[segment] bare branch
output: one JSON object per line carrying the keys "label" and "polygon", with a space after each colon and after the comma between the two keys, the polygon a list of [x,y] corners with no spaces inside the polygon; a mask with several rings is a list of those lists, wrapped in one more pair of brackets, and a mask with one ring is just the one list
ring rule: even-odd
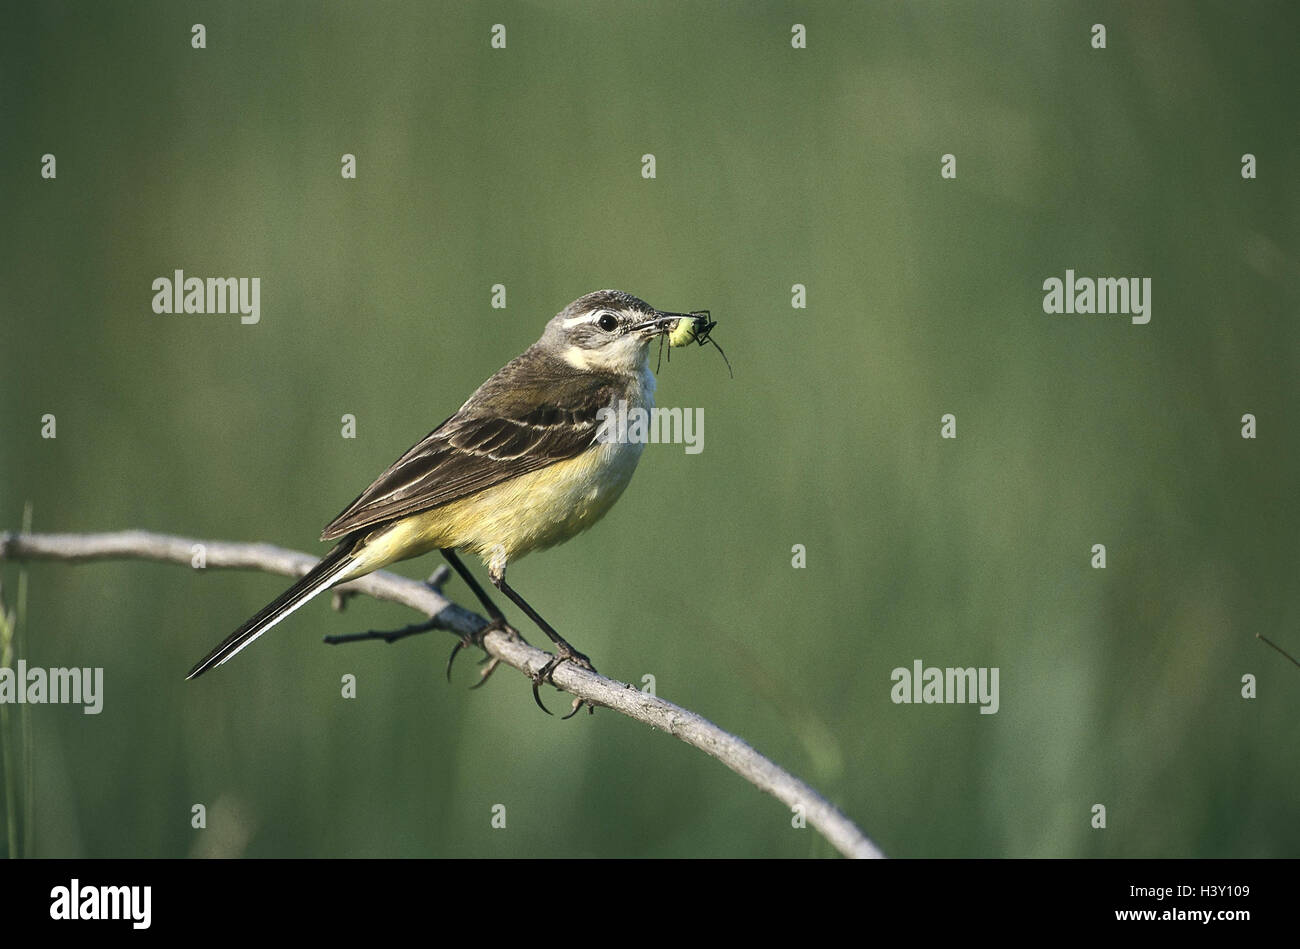
{"label": "bare branch", "polygon": [[[628,684],[564,663],[553,672],[554,684],[575,696],[666,732],[718,759],[731,770],[792,808],[800,805],[806,818],[839,851],[849,857],[883,857],[882,852],[851,821],[812,788],[754,750],[750,745],[700,716]],[[244,568],[297,577],[316,565],[317,557],[269,545],[208,541],[136,531],[96,534],[0,534],[0,560],[22,561],[43,559],[79,562],[102,559],[134,558],[190,565],[200,547],[207,568]],[[462,637],[487,625],[485,618],[450,601],[433,586],[380,570],[339,587],[344,594],[360,593],[406,606],[430,618],[432,625]],[[485,635],[484,647],[491,656],[531,676],[552,656],[496,630]]]}

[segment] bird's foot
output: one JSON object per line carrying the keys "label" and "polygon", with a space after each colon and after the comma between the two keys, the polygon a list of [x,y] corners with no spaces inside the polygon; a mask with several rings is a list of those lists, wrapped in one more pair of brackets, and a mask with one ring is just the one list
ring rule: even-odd
{"label": "bird's foot", "polygon": [[[446,677],[450,683],[452,666],[461,649],[473,646],[483,649],[483,640],[490,631],[502,631],[512,638],[526,642],[518,631],[509,625],[504,617],[498,617],[475,632],[463,636],[453,648],[446,665]],[[500,664],[500,659],[485,653],[485,657],[480,662],[479,681],[469,688],[476,689],[483,685]]]}
{"label": "bird's foot", "polygon": [[[552,715],[542,702],[538,692],[539,686],[545,683],[555,686],[552,676],[555,669],[565,662],[570,662],[595,674],[595,668],[588,657],[562,640],[558,644],[558,655],[554,656],[532,675],[533,684],[532,689],[536,705],[548,714]],[[585,704],[590,714],[594,714],[594,704],[588,700],[575,696],[570,712],[561,719],[566,720],[576,715]]]}

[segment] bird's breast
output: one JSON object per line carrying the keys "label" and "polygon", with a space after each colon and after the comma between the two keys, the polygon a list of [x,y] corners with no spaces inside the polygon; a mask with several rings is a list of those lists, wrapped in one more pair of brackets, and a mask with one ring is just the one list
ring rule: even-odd
{"label": "bird's breast", "polygon": [[[606,514],[630,483],[645,444],[640,442],[614,440],[595,443],[578,455],[515,478],[457,503],[457,523],[474,525],[455,545],[476,552],[489,564],[501,565],[535,551],[556,545],[591,527]],[[646,366],[621,396],[629,409],[654,407],[655,378]]]}

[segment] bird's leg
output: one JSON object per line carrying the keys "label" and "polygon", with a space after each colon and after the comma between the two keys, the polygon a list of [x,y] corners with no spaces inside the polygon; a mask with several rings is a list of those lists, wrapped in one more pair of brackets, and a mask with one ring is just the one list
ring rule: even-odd
{"label": "bird's leg", "polygon": [[[554,670],[566,660],[592,672],[596,671],[589,658],[574,648],[515,591],[505,582],[505,567],[492,565],[489,569],[489,578],[496,587],[507,595],[550,638],[557,648],[558,655],[550,659],[533,677],[533,693],[535,701],[542,710],[550,714],[541,701],[538,692],[539,685],[544,682],[554,683],[552,677]],[[565,719],[572,717],[585,703],[594,714],[594,705],[576,699],[573,708]]]}
{"label": "bird's leg", "polygon": [[[447,662],[446,673],[449,682],[452,665],[460,650],[468,646],[482,646],[483,637],[491,630],[501,630],[522,640],[522,636],[509,625],[503,613],[489,597],[452,548],[439,549],[443,555],[479,600],[488,614],[490,622],[476,633],[467,635],[456,644]],[[479,688],[495,670],[501,660],[494,657],[488,657],[486,666],[480,673],[480,679],[472,688]]]}

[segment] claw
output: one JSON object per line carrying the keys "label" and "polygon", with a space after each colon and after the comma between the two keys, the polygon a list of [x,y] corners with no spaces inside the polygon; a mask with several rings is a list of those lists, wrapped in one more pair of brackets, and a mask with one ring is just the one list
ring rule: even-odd
{"label": "claw", "polygon": [[451,681],[451,673],[453,664],[455,659],[461,650],[467,646],[474,644],[467,638],[463,638],[457,641],[447,661],[445,672],[446,678],[449,684]]}
{"label": "claw", "polygon": [[545,707],[540,698],[538,691],[539,686],[543,680],[540,673],[533,679],[532,688],[532,692],[535,702],[540,709],[549,715],[553,714]]}
{"label": "claw", "polygon": [[487,663],[486,667],[479,672],[480,677],[479,681],[470,687],[471,690],[477,689],[485,683],[495,670],[500,663],[500,659],[491,655],[482,661]]}
{"label": "claw", "polygon": [[[586,655],[571,649],[561,651],[560,655],[554,656],[543,665],[533,676],[533,695],[536,703],[544,711],[551,714],[541,701],[538,691],[539,686],[544,683],[554,684],[552,676],[555,669],[565,662],[570,662],[595,673],[594,667]],[[576,697],[570,712],[560,720],[569,720],[586,704],[590,713],[594,714],[594,705],[586,699]]]}
{"label": "claw", "polygon": [[533,682],[532,686],[533,694],[536,704],[549,715],[552,714],[541,701],[538,691],[539,686],[544,683],[554,684],[552,677],[553,671],[568,657],[562,656],[552,656],[532,677]]}
{"label": "claw", "polygon": [[[451,672],[454,661],[461,650],[470,646],[477,646],[481,648],[483,640],[487,633],[494,630],[503,630],[516,636],[518,635],[509,625],[503,617],[493,620],[476,632],[462,637],[455,645],[448,659],[446,667],[446,676],[449,683],[451,679]],[[480,681],[470,688],[476,688],[480,685],[491,675],[499,661],[489,656],[485,656],[484,662],[492,660],[488,668],[480,673]]]}

